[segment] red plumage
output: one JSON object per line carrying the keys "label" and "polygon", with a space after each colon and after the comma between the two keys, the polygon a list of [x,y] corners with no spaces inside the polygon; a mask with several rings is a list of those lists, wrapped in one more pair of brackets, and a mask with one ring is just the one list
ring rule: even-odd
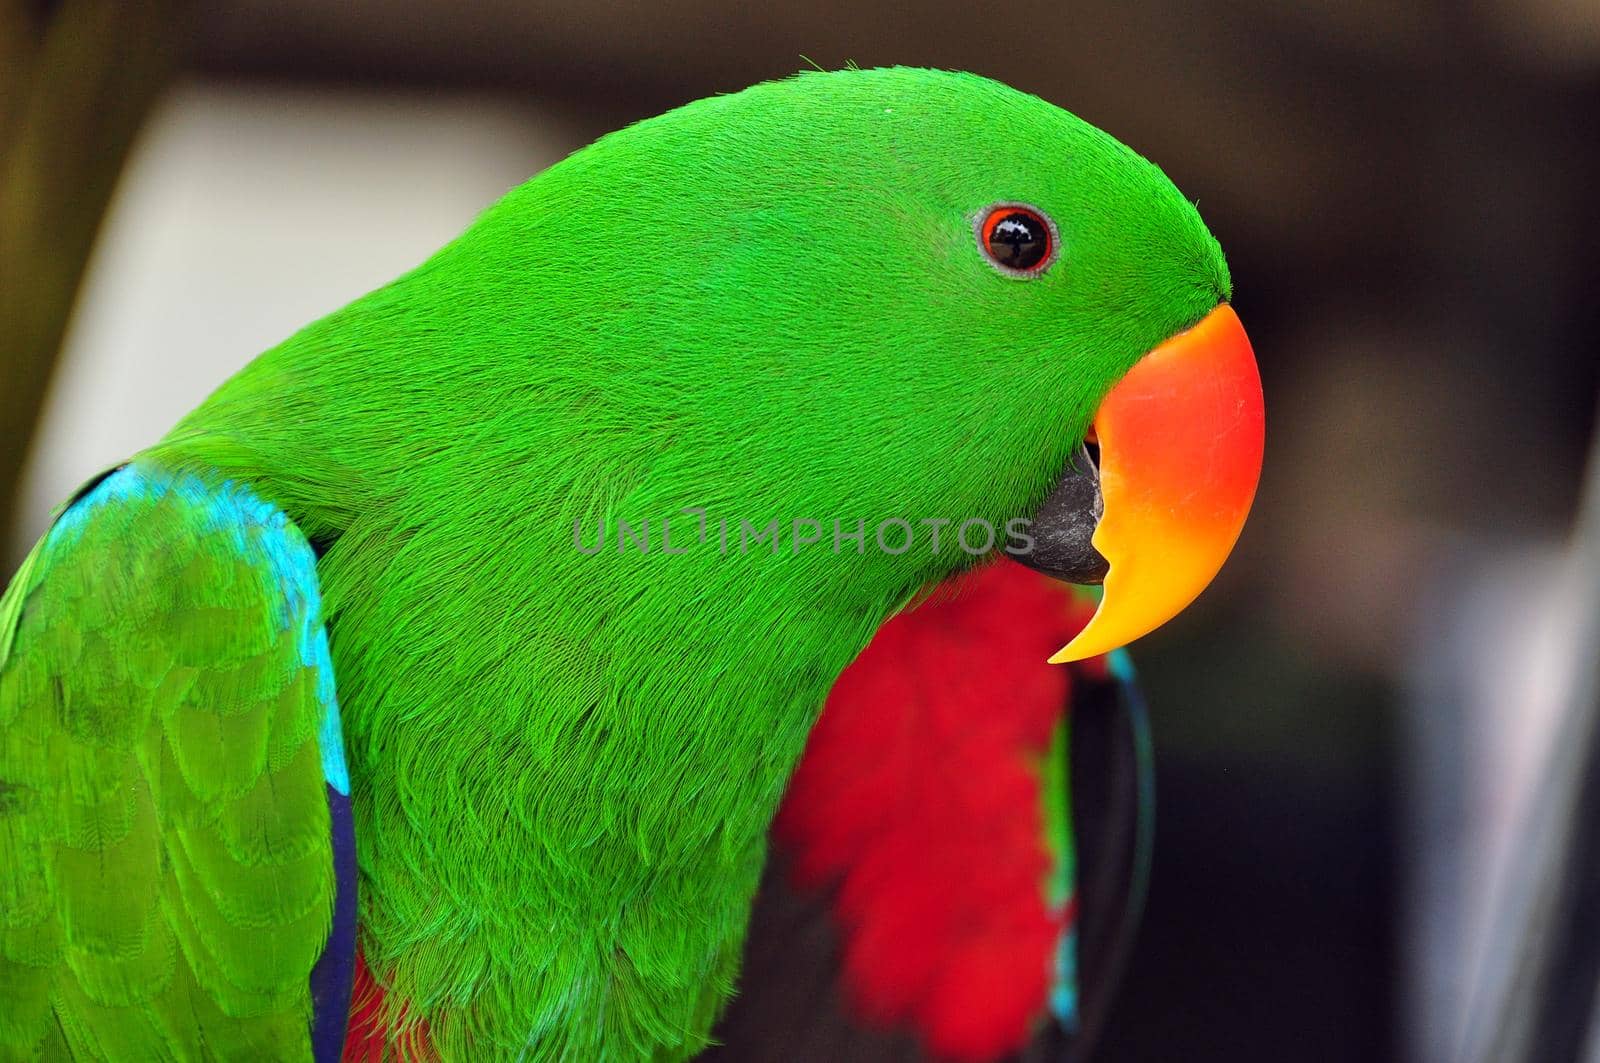
{"label": "red plumage", "polygon": [[[375,980],[358,948],[356,959],[350,1013],[342,1055],[342,1063],[383,1063],[389,1032],[383,1018],[385,991]],[[400,1063],[420,1063],[436,1058],[429,1036],[426,1022],[417,1022],[401,1034],[390,1058]]]}
{"label": "red plumage", "polygon": [[1068,913],[1047,905],[1045,883],[1053,868],[1044,829],[1039,764],[1068,702],[1070,671],[1044,662],[1085,624],[1092,610],[1055,582],[1006,561],[965,575],[928,602],[891,620],[836,683],[775,824],[777,837],[793,854],[795,887],[809,890],[840,883],[835,916],[845,941],[845,988],[861,1017],[877,1025],[913,1028],[934,1055],[958,1061],[986,1061],[1023,1047],[1046,1005],[1053,954]]}

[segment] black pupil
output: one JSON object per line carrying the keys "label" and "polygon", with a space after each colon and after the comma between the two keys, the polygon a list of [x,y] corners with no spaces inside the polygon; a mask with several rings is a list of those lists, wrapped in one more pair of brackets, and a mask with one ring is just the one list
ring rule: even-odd
{"label": "black pupil", "polygon": [[1001,265],[1011,269],[1029,270],[1041,263],[1050,249],[1048,232],[1042,220],[1026,212],[1014,211],[999,219],[991,228],[988,243],[991,256]]}

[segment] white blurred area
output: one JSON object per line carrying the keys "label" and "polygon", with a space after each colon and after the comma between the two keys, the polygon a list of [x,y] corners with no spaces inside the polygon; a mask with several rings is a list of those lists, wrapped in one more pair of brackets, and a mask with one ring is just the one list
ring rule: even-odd
{"label": "white blurred area", "polygon": [[474,96],[245,88],[200,83],[176,89],[151,119],[122,179],[89,268],[23,477],[19,519],[4,552],[8,572],[46,526],[52,509],[85,479],[159,439],[177,420],[250,359],[303,326],[422,262],[503,193],[579,145],[562,124],[503,101]]}
{"label": "white blurred area", "polygon": [[1428,1063],[1482,1058],[1480,1041],[1512,969],[1517,923],[1506,915],[1525,889],[1528,833],[1536,826],[1541,786],[1583,670],[1592,666],[1594,651],[1581,645],[1584,612],[1598,596],[1591,571],[1562,544],[1529,545],[1513,548],[1462,547],[1449,551],[1439,578],[1420,592],[1427,600],[1409,671],[1405,852],[1408,894],[1406,907],[1407,1009],[1413,1059]]}

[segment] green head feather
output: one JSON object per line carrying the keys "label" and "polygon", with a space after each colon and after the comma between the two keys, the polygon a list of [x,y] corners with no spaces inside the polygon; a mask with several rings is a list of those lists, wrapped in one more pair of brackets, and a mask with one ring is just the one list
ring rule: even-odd
{"label": "green head feather", "polygon": [[[830,684],[883,620],[915,593],[975,559],[921,537],[903,554],[878,549],[871,530],[886,518],[1004,521],[1028,514],[1059,475],[1102,395],[1146,350],[1203,317],[1230,289],[1222,254],[1192,207],[1156,168],[1102,132],[1044,101],[972,75],[893,69],[811,73],[696,103],[603,138],[510,193],[426,264],[264,353],[156,449],[165,461],[242,478],[290,513],[317,547],[350,754],[362,872],[363,942],[371,965],[447,1053],[530,1050],[529,1058],[626,1058],[625,1044],[671,1059],[698,1049],[732,981],[770,817]],[[993,267],[973,233],[989,206],[1031,204],[1055,221],[1061,253],[1042,275],[1022,281]],[[617,521],[650,526],[651,550],[616,549]],[[741,521],[762,529],[777,519],[782,541],[740,547]],[[793,521],[818,521],[822,542],[793,548]],[[610,536],[598,554],[575,548],[575,521],[591,547],[600,521]],[[864,550],[832,533],[867,527]],[[673,552],[659,541],[664,518],[672,521]]]}

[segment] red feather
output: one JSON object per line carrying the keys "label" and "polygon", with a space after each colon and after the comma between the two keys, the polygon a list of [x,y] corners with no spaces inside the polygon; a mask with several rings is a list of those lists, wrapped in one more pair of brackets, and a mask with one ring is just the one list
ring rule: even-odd
{"label": "red feather", "polygon": [[777,836],[793,851],[795,886],[806,890],[841,883],[835,916],[845,939],[845,986],[862,1018],[880,1026],[911,1027],[935,1055],[957,1061],[988,1061],[1023,1047],[1046,1007],[1053,953],[1069,912],[1048,906],[1044,887],[1053,859],[1045,841],[1038,766],[1068,700],[1069,670],[1044,663],[1086,623],[1092,609],[1055,583],[1015,564],[1001,563],[967,574],[933,599],[891,620],[837,682],[776,820]]}
{"label": "red feather", "polygon": [[[342,1063],[382,1063],[390,1032],[383,1019],[385,990],[375,981],[359,949],[357,953],[350,1015],[342,1056]],[[392,1047],[396,1063],[420,1063],[436,1059],[425,1022],[418,1022],[402,1032]]]}

